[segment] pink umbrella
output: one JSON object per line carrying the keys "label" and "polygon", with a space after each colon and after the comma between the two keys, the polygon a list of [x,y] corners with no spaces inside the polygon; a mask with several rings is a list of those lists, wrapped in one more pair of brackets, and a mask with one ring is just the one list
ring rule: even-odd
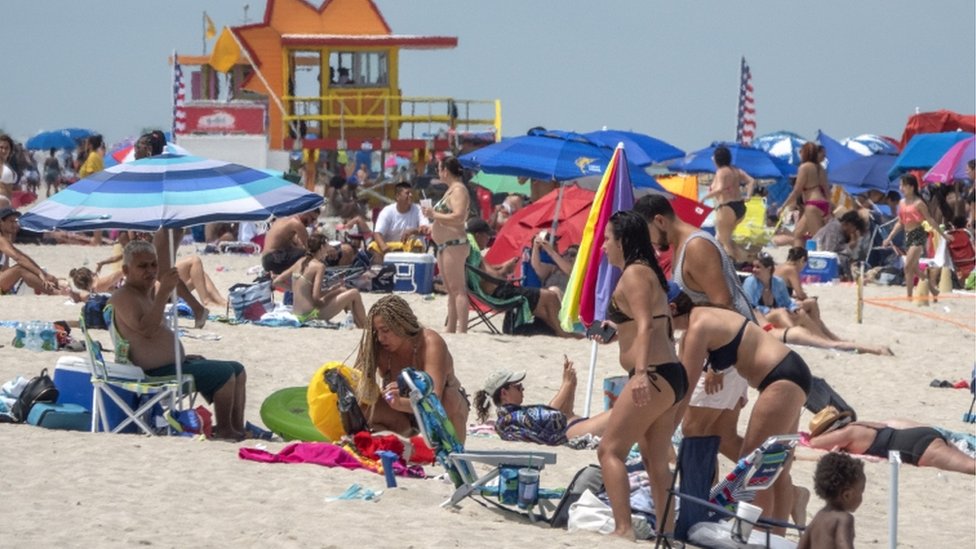
{"label": "pink umbrella", "polygon": [[954,144],[931,169],[924,175],[923,180],[930,183],[947,183],[957,179],[964,179],[968,177],[966,170],[967,163],[976,157],[976,137],[971,137]]}

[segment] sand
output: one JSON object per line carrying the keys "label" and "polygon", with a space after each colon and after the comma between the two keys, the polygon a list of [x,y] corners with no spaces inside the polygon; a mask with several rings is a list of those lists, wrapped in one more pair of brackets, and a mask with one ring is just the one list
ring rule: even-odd
{"label": "sand", "polygon": [[[597,543],[624,547],[626,543],[590,533],[572,533],[532,524],[466,500],[458,511],[439,508],[452,487],[439,480],[401,479],[398,489],[385,491],[379,501],[325,501],[357,482],[375,491],[385,488],[382,475],[307,465],[267,465],[238,459],[238,447],[259,445],[254,441],[236,444],[175,438],[51,431],[26,425],[0,425],[0,495],[0,546],[195,547],[233,546],[296,547],[587,547]],[[931,379],[966,379],[974,362],[974,298],[954,296],[926,309],[899,302],[888,303],[963,323],[968,329],[941,320],[868,305],[862,325],[854,322],[854,288],[842,285],[812,286],[807,292],[818,296],[826,320],[836,333],[859,341],[890,345],[897,356],[888,358],[799,347],[799,351],[816,375],[824,376],[866,419],[906,418],[971,433],[974,427],[960,420],[972,397],[967,390],[929,388]],[[306,384],[319,365],[330,360],[352,360],[360,337],[359,330],[292,329],[211,323],[195,333],[220,335],[220,340],[184,339],[187,352],[240,360],[248,367],[247,418],[258,423],[261,401],[277,389]],[[576,409],[582,409],[590,343],[543,337],[492,336],[482,328],[466,335],[446,335],[461,381],[472,393],[495,366],[527,369],[527,402],[547,402],[559,385],[562,354],[575,361],[581,380]],[[976,486],[971,476],[905,466],[900,469],[898,538],[900,547],[971,547],[976,524]],[[888,545],[890,467],[887,463],[866,463],[868,482],[862,507],[856,513],[858,546]],[[0,320],[77,319],[80,305],[66,304],[64,297],[0,296]],[[0,381],[53,368],[60,353],[12,348],[13,329],[0,327]],[[23,250],[56,275],[65,276],[70,268],[108,257],[109,249],[72,246],[23,246]],[[579,468],[597,461],[595,451],[555,447],[559,462],[542,473],[543,487],[565,486]],[[206,255],[202,259],[220,289],[250,278],[246,270],[259,263],[255,257]],[[445,298],[406,295],[423,323],[437,328],[445,318]],[[602,410],[600,379],[621,373],[614,345],[600,347],[593,410]],[[794,470],[794,482],[809,489],[818,452],[801,448]],[[543,448],[491,438],[469,437],[469,449],[512,449]],[[869,297],[903,296],[903,288],[868,287]],[[808,511],[810,517],[823,503],[814,495]],[[740,433],[748,422],[748,407],[740,419]],[[367,309],[379,296],[365,295]],[[107,332],[96,332],[98,340],[108,342]],[[801,427],[812,417],[804,410]],[[283,443],[266,443],[275,452]]]}

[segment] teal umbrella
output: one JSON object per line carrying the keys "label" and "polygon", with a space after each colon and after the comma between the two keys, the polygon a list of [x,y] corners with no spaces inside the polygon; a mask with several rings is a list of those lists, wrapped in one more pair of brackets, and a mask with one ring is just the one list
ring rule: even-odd
{"label": "teal umbrella", "polygon": [[494,193],[517,194],[528,195],[530,187],[527,180],[525,184],[520,184],[517,177],[513,176],[496,174],[488,174],[483,171],[479,171],[470,181]]}

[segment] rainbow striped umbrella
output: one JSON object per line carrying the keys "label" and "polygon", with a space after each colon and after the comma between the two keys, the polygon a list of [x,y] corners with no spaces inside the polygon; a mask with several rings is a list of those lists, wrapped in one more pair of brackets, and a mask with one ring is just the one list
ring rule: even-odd
{"label": "rainbow striped umbrella", "polygon": [[[626,154],[622,145],[618,145],[606,169],[591,206],[576,259],[564,294],[559,317],[564,330],[571,331],[578,319],[588,326],[593,323],[604,320],[607,305],[614,288],[621,274],[620,270],[609,264],[602,248],[605,232],[610,218],[615,212],[633,209],[634,196]],[[593,341],[584,410],[584,416],[588,416],[595,372],[597,343]]]}
{"label": "rainbow striped umbrella", "polygon": [[198,157],[165,154],[111,167],[81,180],[40,203],[21,218],[21,225],[32,230],[60,230],[75,231],[109,229],[152,231],[162,228],[174,229],[215,222],[256,221],[303,212],[322,206],[322,197],[288,181],[241,165]]}

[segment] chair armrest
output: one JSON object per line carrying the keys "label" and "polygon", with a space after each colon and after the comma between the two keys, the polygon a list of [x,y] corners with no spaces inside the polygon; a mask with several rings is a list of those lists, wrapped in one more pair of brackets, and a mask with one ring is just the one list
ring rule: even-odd
{"label": "chair armrest", "polygon": [[[734,518],[738,517],[735,513],[724,507],[713,503],[707,500],[686,494],[676,490],[670,491],[674,496],[705,507],[712,511],[725,517]],[[763,529],[770,529],[779,527],[783,528],[794,529],[801,532],[806,528],[792,523],[765,518],[760,518],[754,521],[743,519],[739,519]]]}

